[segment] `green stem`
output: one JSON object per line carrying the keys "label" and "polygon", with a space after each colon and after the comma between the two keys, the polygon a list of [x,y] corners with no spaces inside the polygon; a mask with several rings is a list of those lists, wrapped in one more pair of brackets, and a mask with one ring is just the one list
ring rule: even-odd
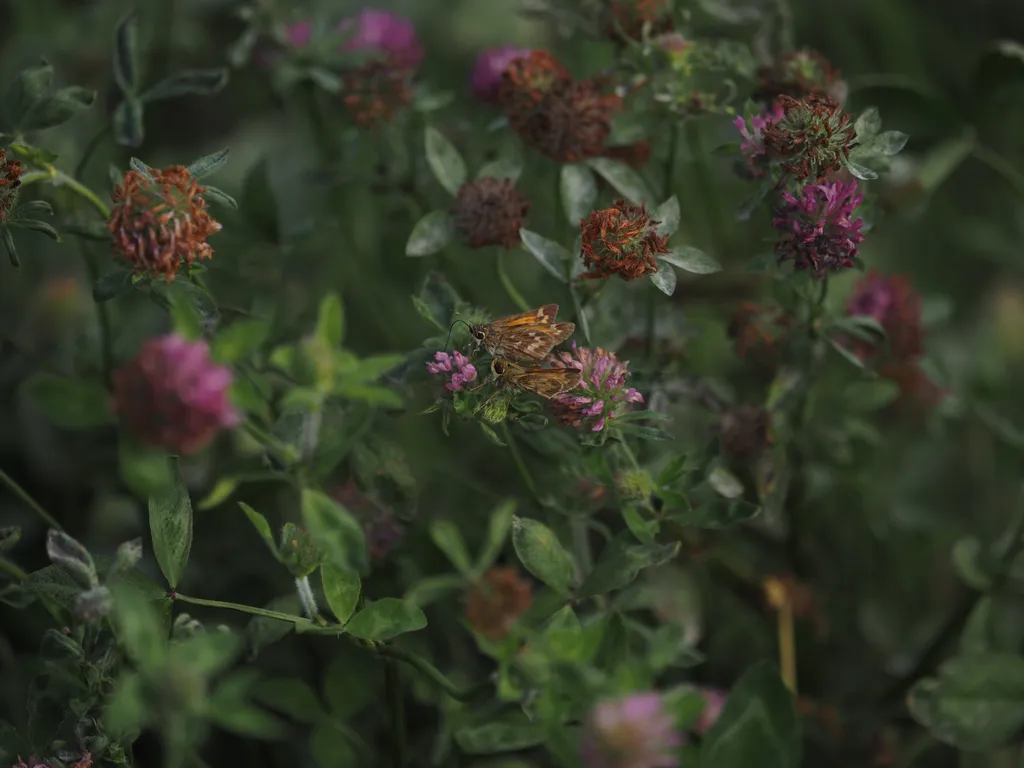
{"label": "green stem", "polygon": [[317,625],[312,621],[303,617],[236,603],[192,597],[174,592],[173,601],[215,608],[221,608],[292,623],[298,626],[316,627]]}
{"label": "green stem", "polygon": [[395,659],[386,659],[386,688],[388,695],[391,712],[391,727],[389,735],[392,747],[393,768],[405,768],[406,762],[406,739],[404,699],[401,681],[400,669]]}
{"label": "green stem", "polygon": [[531,308],[529,304],[514,286],[507,272],[505,265],[505,259],[506,251],[502,248],[497,252],[496,267],[499,278],[507,294],[512,301],[514,305],[524,312],[528,312]]}
{"label": "green stem", "polygon": [[462,689],[457,686],[435,667],[417,654],[402,649],[395,646],[381,645],[376,648],[376,652],[383,656],[400,661],[408,665],[434,683],[450,697],[462,702],[468,702],[474,699],[483,691],[489,687],[489,683],[484,681],[468,689]]}
{"label": "green stem", "polygon": [[295,448],[290,445],[284,443],[256,424],[251,420],[247,420],[243,422],[243,429],[263,445],[267,448],[271,448],[279,453],[283,461],[290,464],[298,460],[299,456]]}
{"label": "green stem", "polygon": [[81,179],[84,175],[86,169],[95,151],[103,141],[111,127],[107,122],[89,141],[83,150],[82,155],[74,170],[73,175],[74,179]]}
{"label": "green stem", "polygon": [[64,530],[61,524],[48,512],[23,488],[12,478],[0,469],[0,483],[7,486],[10,491],[21,500],[30,508],[51,528],[60,531]]}
{"label": "green stem", "polygon": [[0,558],[0,571],[5,571],[15,579],[20,581],[26,578],[27,574],[25,571],[16,564],[3,558]]}
{"label": "green stem", "polygon": [[111,209],[93,191],[69,175],[48,164],[45,169],[32,171],[21,176],[21,182],[22,186],[42,181],[50,181],[56,186],[65,186],[87,202],[105,219],[109,219]]}
{"label": "green stem", "polygon": [[[101,369],[104,381],[109,388],[114,367],[113,346],[113,331],[107,302],[94,302],[100,334],[100,357]],[[100,277],[101,273],[98,259],[85,242],[80,240],[78,244],[78,249],[86,268],[90,283],[95,284]]]}
{"label": "green stem", "polygon": [[617,433],[618,446],[634,470],[639,472],[641,467],[635,455],[623,436],[619,433]]}
{"label": "green stem", "polygon": [[505,441],[509,448],[520,475],[532,495],[537,499],[537,488],[534,480],[528,468],[525,463],[511,430],[506,422],[502,422],[502,428]]}

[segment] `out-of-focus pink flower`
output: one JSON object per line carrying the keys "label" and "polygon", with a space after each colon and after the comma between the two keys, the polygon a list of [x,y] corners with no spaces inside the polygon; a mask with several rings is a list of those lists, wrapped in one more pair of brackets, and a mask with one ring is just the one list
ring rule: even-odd
{"label": "out-of-focus pink flower", "polygon": [[481,101],[490,102],[496,102],[499,97],[499,89],[503,74],[513,60],[530,55],[530,49],[525,49],[512,45],[507,45],[486,50],[482,52],[477,56],[471,79],[471,85],[474,96]]}
{"label": "out-of-focus pink flower", "polygon": [[[857,283],[847,305],[847,314],[851,316],[868,316],[874,318],[885,329],[889,357],[898,361],[918,358],[924,351],[924,332],[921,322],[922,302],[920,294],[914,289],[909,279],[903,275],[886,276],[875,272],[871,272]],[[855,351],[863,360],[873,355],[876,349],[865,343],[854,344]]]}
{"label": "out-of-focus pink flower", "polygon": [[417,38],[415,27],[409,20],[387,12],[371,9],[365,9],[356,17],[343,20],[338,27],[343,33],[352,30],[354,34],[341,45],[343,51],[378,51],[386,55],[390,64],[400,69],[415,70],[423,58],[424,52]]}
{"label": "out-of-focus pink flower", "polygon": [[598,702],[589,716],[581,742],[581,757],[586,768],[673,768],[679,763],[676,751],[684,742],[683,736],[676,730],[672,717],[664,710],[661,696],[655,692],[645,692]]}
{"label": "out-of-focus pink flower", "polygon": [[580,386],[571,392],[557,396],[550,401],[556,417],[561,423],[578,428],[588,424],[592,431],[600,431],[618,415],[623,404],[644,402],[643,396],[634,388],[626,386],[629,374],[628,363],[621,362],[614,354],[601,348],[591,349],[579,347],[573,342],[571,352],[559,352],[551,362],[555,366],[580,370],[582,375]]}
{"label": "out-of-focus pink flower", "polygon": [[740,146],[740,150],[747,162],[747,169],[754,178],[763,178],[767,169],[767,158],[764,143],[764,130],[769,126],[782,119],[784,113],[778,104],[774,104],[771,109],[759,115],[753,116],[749,122],[741,116],[736,117],[734,124],[744,140]]}
{"label": "out-of-focus pink flower", "polygon": [[241,418],[227,397],[233,378],[230,369],[213,363],[206,343],[202,341],[190,342],[175,333],[150,340],[133,360],[114,373],[113,407],[121,419],[142,442],[184,455],[192,454],[204,447],[222,430],[236,425]]}
{"label": "out-of-focus pink flower", "polygon": [[309,44],[312,38],[312,22],[308,20],[303,20],[287,26],[285,30],[285,38],[288,44],[294,48],[303,48]]}
{"label": "out-of-focus pink flower", "polygon": [[445,387],[450,391],[454,392],[462,390],[466,385],[476,380],[478,374],[476,369],[468,359],[457,350],[451,354],[440,352],[435,353],[434,362],[427,364],[427,370],[432,375],[444,375],[451,374],[449,381],[445,382]]}
{"label": "out-of-focus pink flower", "polygon": [[773,225],[782,235],[774,248],[781,261],[793,260],[797,270],[810,270],[815,278],[822,279],[829,272],[852,267],[859,243],[863,241],[862,218],[852,218],[855,210],[862,200],[856,181],[842,182],[833,181],[820,184],[807,184],[796,196],[788,191],[782,192],[781,203],[774,212]]}
{"label": "out-of-focus pink flower", "polygon": [[705,735],[717,721],[724,707],[727,697],[727,693],[718,689],[703,687],[697,689],[705,701],[705,707],[693,728],[698,734]]}

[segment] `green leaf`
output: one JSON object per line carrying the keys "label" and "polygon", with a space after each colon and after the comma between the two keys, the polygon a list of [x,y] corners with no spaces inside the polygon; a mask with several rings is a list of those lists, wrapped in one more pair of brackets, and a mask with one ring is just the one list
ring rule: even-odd
{"label": "green leaf", "polygon": [[319,722],[325,718],[326,714],[315,692],[303,681],[291,678],[272,678],[259,681],[253,688],[252,693],[254,699],[268,707],[287,716],[297,722],[310,724]]}
{"label": "green leaf", "polygon": [[237,321],[226,327],[219,329],[211,347],[212,357],[221,364],[231,364],[241,362],[257,351],[266,340],[269,334],[270,324],[263,320],[255,319]]}
{"label": "green leaf", "polygon": [[5,224],[0,224],[0,235],[3,239],[5,250],[7,253],[11,264],[16,268],[20,267],[20,260],[18,256],[12,233],[10,227]]}
{"label": "green leaf", "polygon": [[113,50],[113,57],[115,81],[122,92],[127,95],[133,95],[137,86],[138,74],[140,70],[140,56],[138,34],[138,24],[136,15],[132,13],[119,23],[115,31]]}
{"label": "green leaf", "polygon": [[230,152],[230,147],[227,147],[214,153],[201,157],[190,164],[187,169],[191,176],[197,179],[201,179],[211,175],[221,168],[227,162]]}
{"label": "green leaf", "polygon": [[472,572],[469,552],[458,526],[450,520],[433,520],[429,529],[431,538],[437,547],[443,551],[451,563],[461,575],[469,577]]}
{"label": "green leaf", "polygon": [[477,174],[478,179],[488,178],[501,179],[507,179],[515,184],[522,172],[522,164],[520,160],[516,158],[506,157],[501,157],[480,168]]}
{"label": "green leaf", "polygon": [[598,193],[597,182],[593,172],[589,166],[581,164],[566,164],[561,167],[559,187],[563,210],[570,225],[578,227],[581,220],[589,214],[597,198]]}
{"label": "green leaf", "polygon": [[828,341],[829,345],[849,363],[859,369],[864,369],[864,362],[844,345],[838,341],[830,338]]}
{"label": "green leaf", "polygon": [[474,568],[474,573],[481,574],[487,570],[495,561],[503,548],[510,528],[514,519],[517,502],[511,498],[502,502],[492,511],[489,521],[488,530]]}
{"label": "green leaf", "polygon": [[898,154],[905,146],[909,138],[907,134],[900,131],[890,130],[882,133],[877,136],[872,143],[872,149],[881,154],[888,156],[892,156]]}
{"label": "green leaf", "polygon": [[53,226],[46,222],[29,219],[20,218],[10,222],[11,226],[27,230],[40,232],[46,235],[56,242],[61,242],[60,235]]}
{"label": "green leaf", "polygon": [[310,737],[310,751],[316,764],[320,768],[356,768],[366,763],[358,754],[347,734],[335,723],[323,724],[314,728]]}
{"label": "green leaf", "polygon": [[321,492],[305,489],[301,496],[302,515],[311,536],[320,548],[328,561],[340,569],[365,574],[368,568],[368,557],[363,527],[351,514],[335,501]]}
{"label": "green leaf", "polygon": [[[673,513],[671,517],[672,521],[682,525],[708,529],[720,529],[729,527],[753,518],[761,512],[761,508],[741,498],[727,499],[715,493],[714,498],[692,503],[688,508],[685,504],[683,510]],[[671,496],[666,492],[665,497],[667,501]]]}
{"label": "green leaf", "polygon": [[84,588],[92,588],[98,586],[99,580],[93,558],[85,547],[70,535],[58,530],[51,529],[47,532],[46,543],[46,551],[51,562],[59,567],[70,575]]}
{"label": "green leaf", "polygon": [[412,604],[398,598],[384,598],[367,605],[352,618],[346,626],[346,632],[355,637],[366,640],[385,641],[405,633],[421,630],[427,626],[427,619],[421,610]]}
{"label": "green leaf", "polygon": [[567,264],[573,257],[565,247],[534,232],[524,229],[519,229],[523,247],[537,259],[541,266],[561,282],[568,283]]}
{"label": "green leaf", "polygon": [[206,185],[205,190],[202,194],[202,197],[207,200],[232,209],[237,211],[239,208],[239,204],[234,198],[218,188],[210,185]]}
{"label": "green leaf", "polygon": [[579,620],[571,606],[564,606],[550,618],[543,632],[544,646],[549,653],[558,660],[572,663],[585,661],[585,655],[589,650],[596,651],[596,644],[585,644],[583,632]]}
{"label": "green leaf", "polygon": [[952,552],[952,559],[955,571],[961,580],[968,586],[981,591],[987,590],[991,587],[994,573],[995,565],[978,538],[974,536],[963,536],[955,542]]}
{"label": "green leaf", "polygon": [[723,267],[714,257],[693,246],[682,246],[674,249],[671,253],[658,255],[658,259],[673,265],[693,274],[710,274],[722,271]]}
{"label": "green leaf", "polygon": [[993,614],[996,603],[992,596],[986,596],[978,601],[968,617],[959,641],[960,652],[964,655],[981,654],[1001,650],[998,645],[994,630]]}
{"label": "green leaf", "polygon": [[119,474],[122,480],[130,489],[143,498],[167,492],[175,484],[175,474],[169,457],[166,452],[144,446],[126,435],[120,435],[118,446]]}
{"label": "green leaf", "polygon": [[170,291],[167,296],[169,303],[169,311],[173,328],[178,334],[191,341],[195,341],[203,338],[203,320],[192,297],[182,292]]}
{"label": "green leaf", "polygon": [[238,502],[238,506],[240,507],[261,537],[270,549],[276,558],[279,556],[279,551],[270,526],[265,517],[250,506],[243,502]]}
{"label": "green leaf", "polygon": [[73,430],[94,428],[114,423],[114,419],[110,409],[109,394],[99,383],[82,379],[68,378],[45,373],[35,373],[22,384],[22,390],[42,412],[50,423],[60,428]]}
{"label": "green leaf", "polygon": [[241,483],[241,478],[234,476],[220,478],[207,495],[198,503],[197,508],[201,511],[212,509],[218,506],[229,499],[235,492]]}
{"label": "green leaf", "polygon": [[425,129],[425,140],[426,160],[439,184],[453,196],[457,195],[460,187],[466,181],[467,175],[466,165],[460,153],[448,140],[445,136],[432,126],[427,125]]}
{"label": "green leaf", "polygon": [[0,528],[0,554],[12,550],[21,538],[22,530],[19,526],[4,526]]}
{"label": "green leaf", "polygon": [[[280,640],[294,629],[296,623],[260,616],[254,616],[245,627],[245,635],[247,643],[249,660],[254,659],[261,649]],[[273,600],[264,607],[268,610],[289,614],[296,614],[302,609],[296,594],[290,594]]]}
{"label": "green leaf", "polygon": [[210,696],[205,710],[210,720],[218,726],[242,735],[263,739],[273,739],[281,737],[285,731],[283,724],[275,717],[251,705],[247,700],[256,677],[255,670],[244,670],[234,673],[223,680]]}
{"label": "green leaf", "polygon": [[664,262],[658,263],[658,271],[650,275],[651,281],[659,291],[669,296],[673,295],[677,284],[677,276],[672,266]]}
{"label": "green leaf", "polygon": [[731,768],[799,768],[801,756],[801,729],[793,696],[781,680],[776,669],[768,662],[760,661],[749,669],[733,687],[718,719],[708,732],[701,747],[701,765],[710,767],[727,766]]}
{"label": "green leaf", "polygon": [[872,138],[876,136],[881,128],[881,118],[878,109],[872,106],[868,108],[857,117],[854,126],[859,144],[868,144]]}
{"label": "green leaf", "polygon": [[120,643],[128,654],[141,669],[157,667],[167,655],[167,644],[162,628],[145,596],[137,590],[125,584],[120,584],[113,589],[115,624]]}
{"label": "green leaf", "polygon": [[482,755],[517,751],[532,748],[544,743],[545,735],[543,724],[536,722],[529,722],[522,718],[510,718],[505,722],[495,722],[463,727],[455,732],[454,737],[461,750],[470,755]]}
{"label": "green leaf", "polygon": [[114,138],[119,145],[131,148],[140,147],[145,137],[144,110],[144,105],[136,99],[129,97],[119,103],[115,110],[112,118]]}
{"label": "green leaf", "polygon": [[54,94],[35,106],[18,127],[25,131],[40,130],[60,125],[66,122],[76,115],[92,106],[96,99],[96,92],[79,86],[71,86],[57,90]]}
{"label": "green leaf", "polygon": [[1009,743],[1024,725],[1024,657],[1015,654],[979,653],[954,658],[940,667],[937,677],[920,680],[908,694],[907,703],[912,716],[941,741],[967,751],[991,751]]}
{"label": "green leaf", "polygon": [[44,60],[38,65],[21,71],[9,87],[5,96],[5,115],[9,124],[20,131],[28,130],[23,124],[23,120],[43,98],[52,86],[54,75],[54,68]]}
{"label": "green leaf", "polygon": [[874,171],[867,167],[851,161],[847,160],[845,164],[848,170],[857,178],[863,180],[873,180],[878,178],[878,174]]}
{"label": "green leaf", "polygon": [[513,544],[518,557],[529,572],[560,594],[568,594],[573,576],[574,564],[571,555],[564,549],[553,532],[548,527],[536,520],[514,516],[512,522],[512,534]]}
{"label": "green leaf", "polygon": [[102,303],[131,290],[132,284],[133,269],[123,267],[99,277],[93,285],[92,294],[95,302]]}
{"label": "green leaf", "polygon": [[139,98],[146,103],[166,100],[188,95],[214,95],[225,87],[229,78],[229,72],[225,67],[214,69],[184,70],[169,76],[148,90]]}
{"label": "green leaf", "polygon": [[280,237],[280,212],[275,190],[270,180],[270,162],[265,154],[251,166],[244,179],[241,195],[242,207],[247,224],[261,234],[266,241],[277,243]]}
{"label": "green leaf", "polygon": [[173,667],[188,670],[201,677],[210,677],[223,671],[235,661],[241,649],[242,643],[240,636],[227,632],[218,631],[210,633],[201,633],[187,639],[172,643],[170,651],[170,662]]}
{"label": "green leaf", "polygon": [[939,144],[930,150],[925,156],[918,172],[918,178],[925,190],[929,193],[934,193],[973,152],[977,143],[977,138],[974,130],[968,130],[961,136],[952,138]]}
{"label": "green leaf", "polygon": [[446,211],[437,210],[429,212],[417,221],[413,228],[406,245],[406,255],[412,257],[419,257],[432,255],[444,249],[451,241],[454,235],[454,229],[450,214]]}
{"label": "green leaf", "polygon": [[620,194],[629,201],[639,205],[653,198],[642,177],[633,169],[624,163],[608,158],[599,157],[588,160],[587,164],[600,175]]}
{"label": "green leaf", "polygon": [[187,563],[191,547],[193,531],[193,512],[188,492],[180,478],[177,478],[173,486],[163,493],[151,496],[149,500],[149,521],[154,553],[161,570],[171,588],[175,589],[179,584]]}
{"label": "green leaf", "polygon": [[679,551],[680,542],[662,545],[631,544],[632,538],[630,534],[623,533],[606,546],[594,568],[580,589],[577,598],[582,599],[597,595],[602,595],[623,588],[634,581],[641,570],[663,564],[673,559]]}
{"label": "green leaf", "polygon": [[708,475],[707,480],[710,486],[720,495],[728,499],[736,499],[742,496],[744,490],[742,482],[728,469],[722,465],[718,465],[713,468]]}
{"label": "green leaf", "polygon": [[141,675],[137,672],[124,672],[117,681],[106,703],[103,716],[104,725],[111,736],[127,739],[142,729],[149,716],[144,696],[145,692]]}
{"label": "green leaf", "polygon": [[324,594],[329,606],[339,623],[343,624],[349,620],[355,610],[360,596],[361,584],[359,576],[354,572],[341,570],[330,564],[324,564],[321,568],[321,577]]}
{"label": "green leaf", "polygon": [[883,379],[877,379],[868,381],[855,381],[848,384],[843,393],[843,399],[848,409],[855,412],[864,413],[874,412],[891,404],[900,396],[900,386],[891,381]]}
{"label": "green leaf", "polygon": [[669,236],[675,233],[679,226],[681,217],[680,205],[677,197],[674,195],[662,203],[656,208],[650,212],[650,218],[657,223],[656,231],[659,236]]}
{"label": "green leaf", "polygon": [[326,294],[320,302],[315,334],[317,339],[332,347],[340,347],[344,331],[342,302],[338,294],[332,291]]}

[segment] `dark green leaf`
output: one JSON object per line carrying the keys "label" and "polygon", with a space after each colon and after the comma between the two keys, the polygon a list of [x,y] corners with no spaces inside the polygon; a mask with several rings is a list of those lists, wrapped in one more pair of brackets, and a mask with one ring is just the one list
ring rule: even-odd
{"label": "dark green leaf", "polygon": [[[254,658],[262,648],[280,640],[295,628],[294,622],[286,621],[260,616],[254,616],[246,626],[245,632],[248,648],[248,655],[250,659]],[[266,609],[287,614],[296,614],[302,609],[295,593],[276,599],[264,606]]]}
{"label": "dark green leaf", "polygon": [[253,689],[253,698],[268,707],[287,716],[295,721],[303,723],[315,723],[324,719],[326,714],[315,692],[303,681],[290,678],[272,678],[259,681]]}
{"label": "dark green leaf", "polygon": [[675,557],[681,547],[679,542],[663,545],[641,545],[633,544],[631,534],[621,534],[606,546],[594,568],[580,589],[578,595],[579,599],[605,594],[623,588],[635,580],[640,570],[666,563]]}
{"label": "dark green leaf", "polygon": [[170,661],[176,668],[187,669],[197,675],[205,678],[221,672],[235,660],[241,649],[242,643],[240,637],[232,633],[220,632],[202,633],[174,643],[171,647]]}
{"label": "dark green leaf", "polygon": [[12,226],[33,231],[41,232],[57,242],[61,242],[60,236],[56,229],[48,223],[36,220],[26,219],[20,218],[11,222]]}
{"label": "dark green leaf", "polygon": [[783,683],[772,664],[762,661],[750,668],[733,687],[718,719],[707,734],[701,748],[701,766],[736,768],[799,768],[801,756],[801,729],[793,696]]}
{"label": "dark green leaf", "polygon": [[384,598],[367,605],[352,618],[346,626],[346,632],[355,637],[366,640],[382,641],[391,639],[401,634],[417,631],[427,626],[426,617],[420,609],[412,604],[398,598]]}
{"label": "dark green leaf", "polygon": [[107,391],[98,383],[82,379],[74,379],[36,372],[22,384],[24,392],[44,414],[49,422],[58,427],[66,429],[90,429],[113,423]]}
{"label": "dark green leaf", "polygon": [[573,257],[566,248],[558,243],[529,230],[521,229],[520,234],[523,247],[536,258],[543,267],[559,281],[564,283],[568,281],[567,265]]}
{"label": "dark green leaf", "polygon": [[750,219],[753,213],[765,199],[776,183],[772,175],[768,174],[764,179],[762,179],[752,194],[738,206],[736,213],[736,218],[741,221],[745,221]]}
{"label": "dark green leaf", "polygon": [[670,297],[675,291],[677,283],[677,276],[672,266],[667,263],[663,262],[658,264],[658,271],[650,275],[650,279],[657,289]]}
{"label": "dark green leaf", "polygon": [[339,623],[343,624],[349,620],[355,610],[360,596],[361,584],[359,576],[354,572],[341,570],[328,563],[321,567],[321,577],[324,594],[329,606]]}
{"label": "dark green leaf", "polygon": [[710,274],[722,271],[722,265],[712,256],[693,246],[681,246],[674,249],[671,253],[659,254],[657,258],[661,261],[667,262],[688,272],[696,274]]}
{"label": "dark green leaf", "polygon": [[239,321],[219,330],[212,343],[211,354],[216,361],[223,364],[234,364],[244,360],[257,351],[266,340],[270,329],[269,323],[259,319],[252,319]]}
{"label": "dark green leaf", "polygon": [[454,235],[454,230],[450,214],[446,211],[430,211],[415,223],[406,245],[406,256],[419,257],[432,255],[444,249],[451,241]]}
{"label": "dark green leaf", "polygon": [[279,555],[278,548],[269,524],[264,516],[244,502],[237,503],[276,558]]}
{"label": "dark green leaf", "polygon": [[[696,498],[698,495],[695,491],[693,500],[680,506],[678,511],[673,512],[671,519],[681,525],[711,529],[727,528],[750,519],[761,513],[761,508],[743,499],[727,499],[717,494],[709,498]],[[665,493],[666,502],[672,497]]]}
{"label": "dark green leaf", "polygon": [[460,186],[466,181],[467,173],[465,162],[459,152],[448,140],[445,136],[432,126],[428,125],[425,130],[425,142],[426,160],[439,184],[453,196],[457,195]]}
{"label": "dark green leaf", "polygon": [[977,653],[952,659],[940,667],[937,677],[921,680],[909,692],[907,702],[912,716],[941,741],[967,751],[991,751],[1009,743],[1024,725],[1024,657],[1015,654]]}
{"label": "dark green leaf", "polygon": [[302,491],[302,515],[311,536],[323,552],[329,562],[341,569],[364,574],[368,567],[367,551],[363,527],[350,513],[329,497],[320,492],[306,489]]}
{"label": "dark green leaf", "polygon": [[193,511],[188,492],[179,477],[172,487],[165,492],[151,496],[149,500],[149,522],[154,554],[161,570],[172,590],[177,587],[184,573],[191,547],[193,531]]}
{"label": "dark green leaf", "polygon": [[232,197],[217,187],[206,185],[205,189],[202,195],[204,199],[230,208],[233,210],[239,210],[238,202]]}
{"label": "dark green leaf", "polygon": [[244,670],[235,673],[223,680],[210,696],[206,710],[211,721],[221,727],[239,734],[262,739],[274,739],[282,736],[285,730],[283,724],[275,717],[249,703],[248,698],[256,677],[256,670]]}
{"label": "dark green leaf", "polygon": [[429,530],[431,538],[435,544],[446,556],[459,573],[468,577],[472,570],[469,553],[459,527],[451,520],[432,520]]}
{"label": "dark green leaf", "polygon": [[114,70],[115,80],[123,93],[127,95],[133,95],[137,86],[137,80],[140,69],[140,60],[137,18],[134,13],[121,20],[116,29],[113,50]]}
{"label": "dark green leaf", "polygon": [[169,76],[147,91],[140,98],[144,103],[166,100],[187,95],[212,95],[223,89],[228,82],[229,74],[226,68],[199,70],[185,70]]}
{"label": "dark green leaf", "polygon": [[334,291],[327,293],[322,299],[319,306],[315,336],[326,345],[333,348],[340,347],[343,338],[344,328],[343,322],[344,318],[341,299]]}
{"label": "dark green leaf", "polygon": [[834,339],[829,339],[828,342],[831,347],[853,366],[860,369],[864,369],[864,362],[858,356],[848,349],[845,345]]}
{"label": "dark green leaf", "polygon": [[21,71],[7,90],[5,97],[5,114],[8,121],[15,128],[21,130],[28,130],[23,121],[42,99],[52,86],[54,75],[54,69],[48,62],[42,61],[39,65]]}
{"label": "dark green leaf", "polygon": [[128,97],[117,105],[112,118],[114,138],[119,145],[131,148],[140,147],[145,137],[144,108],[143,103],[134,98]]}
{"label": "dark green leaf", "polygon": [[977,537],[973,536],[964,536],[957,540],[952,551],[952,561],[957,574],[966,585],[981,591],[987,590],[991,586],[996,564],[992,560]]}
{"label": "dark green leaf", "polygon": [[574,566],[571,555],[564,549],[553,532],[546,526],[538,521],[529,518],[513,517],[512,526],[512,534],[513,544],[518,557],[529,572],[560,594],[568,594],[573,576]]}
{"label": "dark green leaf", "polygon": [[40,130],[63,124],[76,115],[92,106],[96,98],[96,92],[79,86],[70,86],[58,90],[35,106],[24,120],[20,127],[24,130]]}
{"label": "dark green leaf", "polygon": [[116,625],[120,643],[139,667],[144,669],[157,667],[167,654],[167,643],[161,624],[158,620],[152,607],[141,592],[125,584],[115,586],[113,590]]}
{"label": "dark green leaf", "polygon": [[471,755],[480,755],[523,750],[540,745],[545,741],[545,734],[542,724],[535,722],[529,722],[522,718],[510,719],[506,722],[495,722],[461,728],[455,732],[455,740],[464,752]]}
{"label": "dark green leaf", "polygon": [[128,487],[140,496],[145,498],[167,492],[174,484],[174,470],[170,459],[166,452],[144,446],[125,435],[120,435],[118,447],[119,473],[122,480]]}
{"label": "dark green leaf", "polygon": [[197,179],[202,179],[215,173],[227,162],[230,152],[230,147],[227,147],[214,153],[201,157],[190,164],[187,169],[192,176]]}
{"label": "dark green leaf", "polygon": [[515,500],[510,499],[501,503],[492,511],[489,521],[488,530],[474,568],[475,573],[481,574],[489,568],[497,558],[503,548],[513,521],[517,504]]}
{"label": "dark green leaf", "polygon": [[591,211],[598,194],[597,183],[592,170],[589,166],[581,164],[567,164],[562,166],[560,173],[560,182],[559,186],[563,210],[569,223],[574,227],[578,227],[581,219],[585,218]]}
{"label": "dark green leaf", "polygon": [[604,178],[606,182],[627,200],[638,205],[654,199],[642,177],[628,165],[609,158],[598,157],[588,160],[587,164],[595,171]]}

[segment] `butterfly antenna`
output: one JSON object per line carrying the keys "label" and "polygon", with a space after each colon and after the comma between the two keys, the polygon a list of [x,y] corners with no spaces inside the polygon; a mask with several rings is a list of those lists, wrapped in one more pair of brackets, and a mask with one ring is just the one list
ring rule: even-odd
{"label": "butterfly antenna", "polygon": [[450,328],[449,333],[444,346],[444,351],[447,351],[448,343],[449,342],[454,328],[456,324],[461,323],[465,324],[468,328],[472,327],[465,321],[460,319],[456,319],[452,324]]}

